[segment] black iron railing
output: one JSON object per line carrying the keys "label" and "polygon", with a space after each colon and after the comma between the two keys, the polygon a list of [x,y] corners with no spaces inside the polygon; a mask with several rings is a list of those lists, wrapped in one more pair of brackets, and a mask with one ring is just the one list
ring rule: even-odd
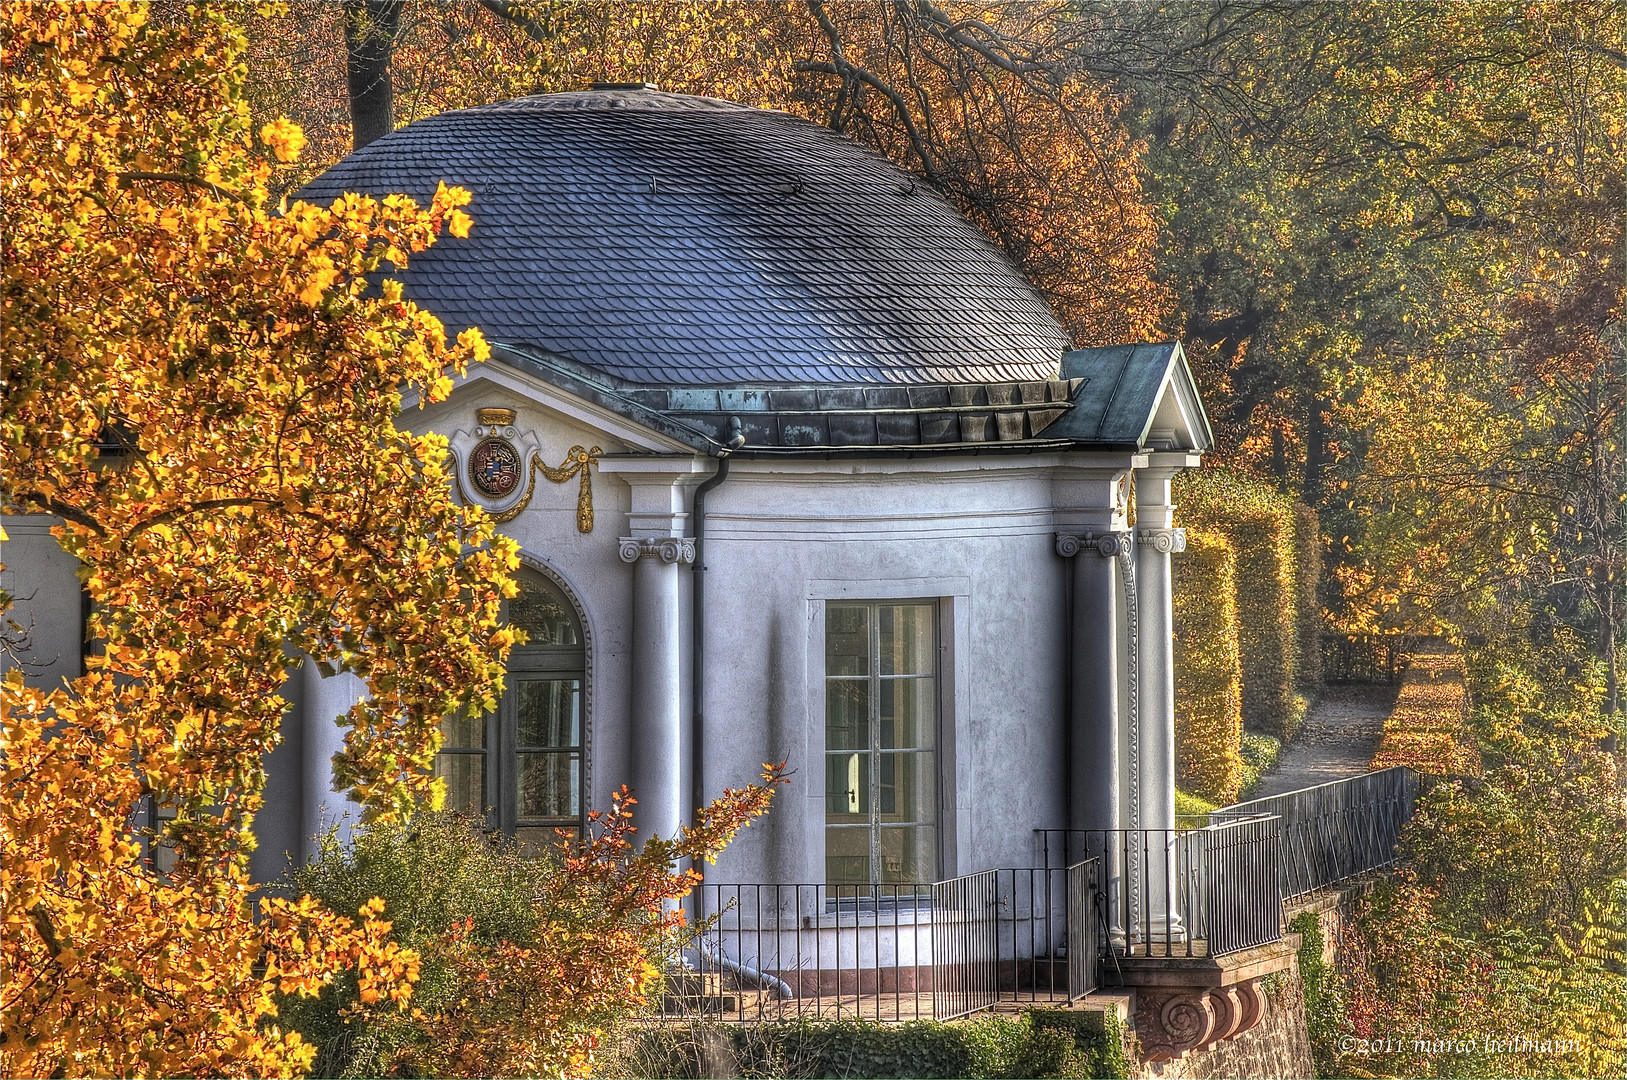
{"label": "black iron railing", "polygon": [[1067,980],[1067,999],[1070,1003],[1096,990],[1100,984],[1100,953],[1106,921],[1105,897],[1101,890],[1100,858],[1090,858],[1067,867],[1066,884],[1067,920],[1066,940]]}
{"label": "black iron railing", "polygon": [[[1103,933],[1098,951],[1110,956],[1218,956],[1278,940],[1282,937],[1279,839],[1272,819],[1251,816],[1191,829],[1147,830],[1037,830],[1040,862],[1046,866],[1069,865],[1088,858],[1099,859],[1098,921]],[[1070,910],[1069,925],[1087,916]]]}
{"label": "black iron railing", "polygon": [[958,1018],[989,1008],[999,1000],[998,972],[999,962],[998,886],[996,870],[934,883],[932,887],[931,936],[932,963],[932,1002],[934,1019],[944,1020]]}
{"label": "black iron railing", "polygon": [[1412,814],[1418,789],[1418,776],[1405,767],[1396,767],[1222,808],[1211,819],[1217,821],[1235,820],[1239,816],[1267,815],[1274,819],[1281,849],[1282,894],[1285,900],[1293,900],[1378,869],[1393,865],[1397,858],[1396,845],[1402,829]]}
{"label": "black iron railing", "polygon": [[[703,884],[689,903],[698,905],[702,930],[673,954],[659,1013],[664,1017],[746,1021],[835,1017],[878,1020],[945,1019],[968,1015],[1002,1001],[1070,1000],[1098,988],[1096,922],[1075,933],[1069,925],[1071,887],[1086,889],[1085,904],[1097,909],[1098,863],[1081,866],[997,869],[935,883],[873,886],[806,884]],[[1083,950],[1068,945],[1084,940]]]}

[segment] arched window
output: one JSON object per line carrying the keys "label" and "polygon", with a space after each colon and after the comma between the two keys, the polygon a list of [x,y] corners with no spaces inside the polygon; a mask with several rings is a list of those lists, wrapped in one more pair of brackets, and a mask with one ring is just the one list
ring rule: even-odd
{"label": "arched window", "polygon": [[497,713],[477,718],[450,718],[441,725],[446,737],[435,768],[447,783],[447,808],[486,817],[492,826],[517,837],[528,849],[554,844],[556,829],[581,831],[584,815],[584,761],[583,698],[586,656],[583,631],[573,606],[557,586],[536,572],[521,570],[519,594],[507,604],[508,623],[526,632],[528,640],[511,651],[504,695]]}

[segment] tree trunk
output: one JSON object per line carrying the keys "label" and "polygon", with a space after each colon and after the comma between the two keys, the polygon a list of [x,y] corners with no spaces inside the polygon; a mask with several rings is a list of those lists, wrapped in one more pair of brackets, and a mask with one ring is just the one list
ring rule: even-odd
{"label": "tree trunk", "polygon": [[358,150],[393,130],[393,88],[390,68],[395,37],[399,28],[402,0],[345,0],[344,7],[347,54],[347,86],[353,129],[353,149]]}
{"label": "tree trunk", "polygon": [[1324,418],[1325,403],[1319,397],[1312,397],[1308,403],[1306,429],[1306,459],[1301,501],[1314,509],[1321,507],[1324,474],[1326,469],[1326,443],[1327,433]]}

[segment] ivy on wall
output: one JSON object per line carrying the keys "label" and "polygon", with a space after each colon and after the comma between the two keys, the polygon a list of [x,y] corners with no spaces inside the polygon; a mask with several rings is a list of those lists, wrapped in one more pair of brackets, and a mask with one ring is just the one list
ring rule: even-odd
{"label": "ivy on wall", "polygon": [[1240,752],[1243,733],[1242,684],[1236,592],[1236,557],[1225,535],[1189,529],[1186,552],[1173,560],[1174,592],[1176,781],[1180,789],[1221,805],[1236,801],[1244,773]]}

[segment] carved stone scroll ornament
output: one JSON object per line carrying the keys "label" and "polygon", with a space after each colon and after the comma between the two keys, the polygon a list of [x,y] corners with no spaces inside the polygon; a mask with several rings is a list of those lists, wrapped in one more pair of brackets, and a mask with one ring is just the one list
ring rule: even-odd
{"label": "carved stone scroll ornament", "polygon": [[1156,551],[1163,554],[1172,554],[1184,552],[1187,542],[1186,531],[1182,528],[1147,528],[1139,530],[1137,538],[1139,542],[1150,545]]}
{"label": "carved stone scroll ornament", "polygon": [[1148,990],[1137,990],[1136,1028],[1145,1059],[1152,1062],[1173,1060],[1203,1043],[1214,1028],[1216,1019],[1215,1012],[1204,991],[1183,991],[1162,993]]}
{"label": "carved stone scroll ornament", "polygon": [[645,538],[625,537],[620,539],[619,556],[623,562],[631,564],[643,557],[659,557],[663,563],[693,564],[695,556],[695,546],[693,538],[664,537],[660,538]]}
{"label": "carved stone scroll ornament", "polygon": [[1129,550],[1132,540],[1130,532],[1116,532],[1073,534],[1057,533],[1055,548],[1058,555],[1064,558],[1074,557],[1084,550],[1093,550],[1103,558],[1113,558]]}
{"label": "carved stone scroll ornament", "polygon": [[1141,1043],[1143,1058],[1150,1063],[1177,1059],[1189,1051],[1203,1049],[1225,1040],[1238,1037],[1258,1025],[1265,1015],[1266,999],[1257,979],[1219,988],[1170,990],[1138,989],[1136,995],[1136,1030]]}

